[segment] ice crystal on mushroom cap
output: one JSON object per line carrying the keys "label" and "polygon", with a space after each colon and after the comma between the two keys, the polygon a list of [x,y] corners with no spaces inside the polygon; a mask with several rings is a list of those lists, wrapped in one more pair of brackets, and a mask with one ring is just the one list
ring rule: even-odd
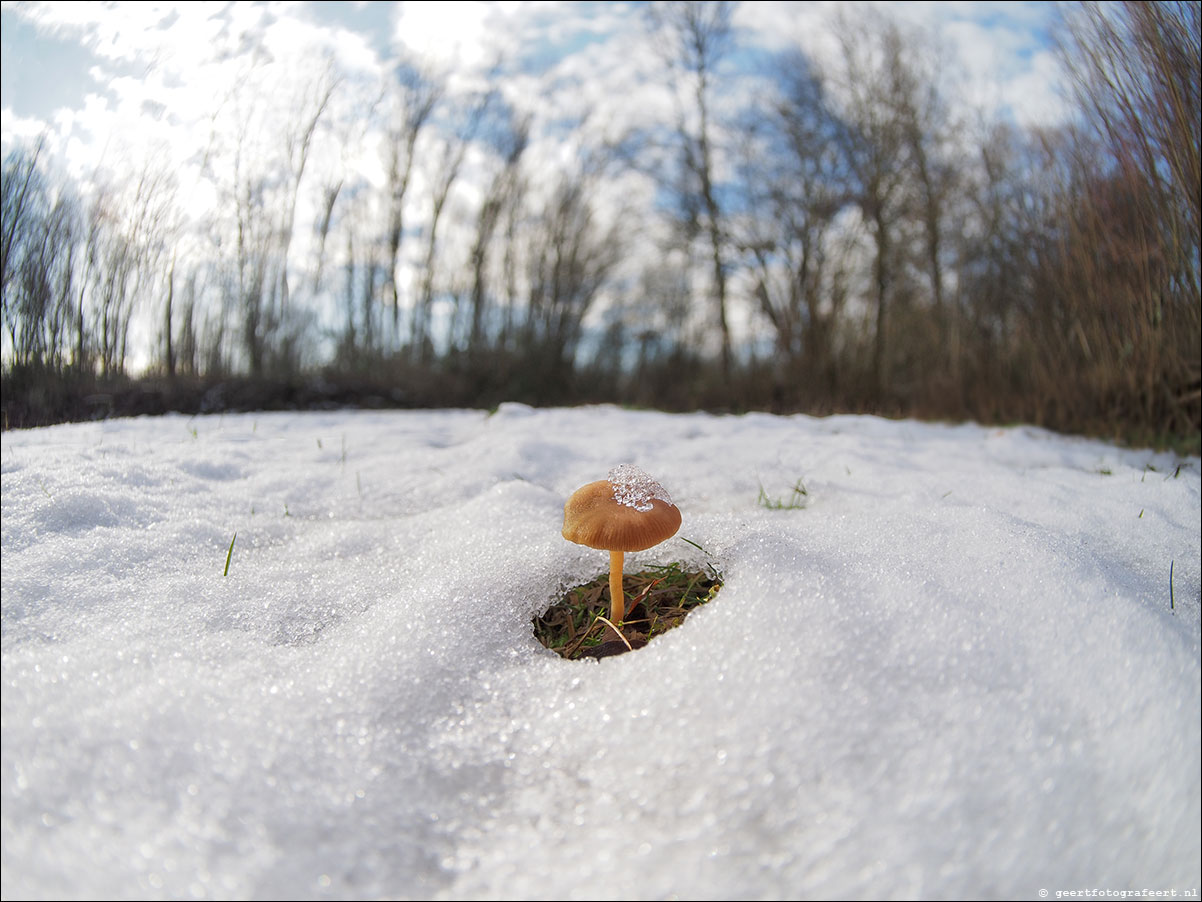
{"label": "ice crystal on mushroom cap", "polygon": [[642,512],[652,510],[654,500],[658,499],[669,505],[673,504],[671,497],[663,486],[638,467],[630,464],[622,464],[611,469],[607,474],[607,481],[614,487],[614,499],[621,504]]}

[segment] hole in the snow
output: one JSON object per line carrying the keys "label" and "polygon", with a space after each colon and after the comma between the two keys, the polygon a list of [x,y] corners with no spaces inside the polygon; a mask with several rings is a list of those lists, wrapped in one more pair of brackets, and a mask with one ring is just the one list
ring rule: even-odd
{"label": "hole in the snow", "polygon": [[573,588],[542,615],[533,620],[535,636],[544,646],[569,659],[612,656],[642,647],[651,639],[679,625],[690,612],[713,598],[722,586],[722,575],[713,568],[698,570],[674,563],[650,567],[638,573],[623,575],[623,587],[628,606],[625,618],[620,626],[621,636],[607,622],[610,606],[608,575],[602,574],[590,582]]}

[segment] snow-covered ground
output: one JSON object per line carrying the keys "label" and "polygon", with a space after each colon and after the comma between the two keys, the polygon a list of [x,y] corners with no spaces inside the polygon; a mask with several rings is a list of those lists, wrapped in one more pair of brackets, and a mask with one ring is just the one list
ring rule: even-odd
{"label": "snow-covered ground", "polygon": [[[1030,898],[1072,890],[1198,890],[1200,879],[1200,462],[1018,428],[930,425],[865,418],[673,415],[602,408],[539,411],[508,404],[494,414],[462,411],[164,417],[4,433],[2,442],[3,660],[3,893],[6,898]],[[603,661],[564,662],[534,641],[530,621],[565,587],[607,571],[608,557],[559,536],[565,497],[620,462],[634,462],[664,483],[685,516],[679,536],[627,561],[713,563],[727,580],[717,599],[645,649]],[[789,499],[799,478],[808,491],[804,509],[769,510],[757,498]]]}

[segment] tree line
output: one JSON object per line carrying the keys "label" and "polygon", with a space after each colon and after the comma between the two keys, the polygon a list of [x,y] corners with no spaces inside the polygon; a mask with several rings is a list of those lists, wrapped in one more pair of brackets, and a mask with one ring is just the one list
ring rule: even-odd
{"label": "tree line", "polygon": [[[211,202],[199,219],[180,179],[149,164],[135,177],[66,178],[49,160],[44,141],[16,145],[3,164],[3,368],[6,426],[37,420],[36,399],[67,396],[128,380],[135,357],[147,365],[138,383],[168,394],[215,385],[342,385],[397,404],[489,406],[505,399],[547,404],[611,401],[671,409],[854,411],[1039,424],[1142,441],[1197,440],[1202,419],[1199,256],[1199,3],[1080,4],[1066,9],[1059,46],[1078,115],[1057,128],[1027,129],[972,113],[951,93],[939,46],[930,36],[866,9],[844,10],[835,24],[837,51],[821,64],[798,49],[764,59],[755,96],[735,98],[730,66],[740,49],[730,3],[651,3],[644,22],[661,54],[660,76],[672,113],[663,122],[614,135],[588,119],[552,120],[504,95],[498,82],[455,91],[448,76],[399,60],[383,85],[365,85],[330,62],[294,84],[283,115],[253,79],[221,109],[238,127],[204,149],[200,163]],[[370,132],[379,136],[375,178],[343,164]],[[541,137],[551,132],[565,152],[549,158]]]}

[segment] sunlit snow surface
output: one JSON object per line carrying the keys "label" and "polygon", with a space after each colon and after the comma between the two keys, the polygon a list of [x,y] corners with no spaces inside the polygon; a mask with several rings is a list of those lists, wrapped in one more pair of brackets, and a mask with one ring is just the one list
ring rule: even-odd
{"label": "sunlit snow surface", "polygon": [[[1200,842],[1199,463],[1030,430],[928,425],[874,419],[677,416],[602,408],[542,411],[508,405],[493,415],[462,411],[165,417],[3,434],[3,892],[5,897],[444,898],[1036,898],[1039,890],[1198,888]],[[564,498],[626,461],[660,479],[685,516],[678,536],[626,563],[713,561],[727,581],[717,600],[641,651],[598,662],[566,662],[536,644],[529,621],[564,587],[604,573],[609,556],[562,540]],[[756,499],[791,500],[799,478],[808,492],[804,509],[770,510]]]}

